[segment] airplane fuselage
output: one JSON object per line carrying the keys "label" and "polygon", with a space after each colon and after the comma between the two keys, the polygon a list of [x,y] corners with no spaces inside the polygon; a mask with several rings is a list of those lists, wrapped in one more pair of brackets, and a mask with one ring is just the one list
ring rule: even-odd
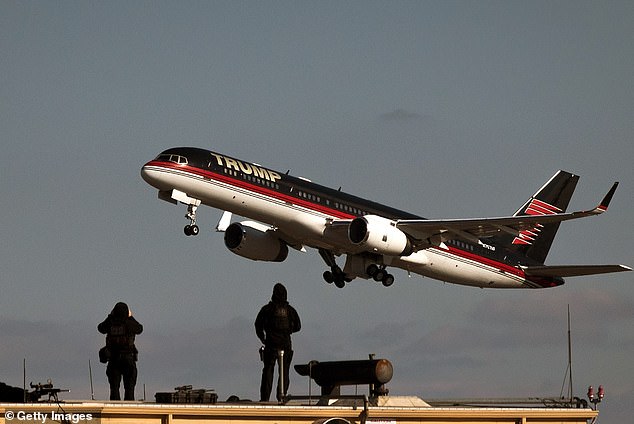
{"label": "airplane fuselage", "polygon": [[142,167],[142,178],[163,193],[178,192],[186,194],[185,199],[194,199],[201,204],[233,213],[270,225],[283,241],[331,252],[336,255],[347,254],[346,273],[367,278],[362,271],[371,261],[451,283],[480,287],[505,288],[535,288],[552,287],[563,284],[562,278],[527,277],[519,265],[525,265],[528,260],[492,245],[464,241],[457,239],[437,243],[406,255],[379,255],[361,250],[348,240],[348,236],[329,224],[335,220],[350,220],[360,216],[375,215],[391,220],[424,218],[409,213],[316,184],[306,180],[217,153],[197,148],[176,148],[167,150]]}

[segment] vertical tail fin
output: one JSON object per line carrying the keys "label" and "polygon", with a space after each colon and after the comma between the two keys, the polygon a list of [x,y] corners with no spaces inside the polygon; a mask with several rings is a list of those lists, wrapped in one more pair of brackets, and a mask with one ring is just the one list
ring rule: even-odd
{"label": "vertical tail fin", "polygon": [[[579,176],[560,170],[530,198],[526,202],[513,216],[530,215],[544,215],[565,212],[577,184]],[[517,252],[543,264],[552,244],[560,223],[554,223],[537,226],[530,230],[524,230],[518,236],[502,235],[494,237],[496,244],[505,246],[509,250]]]}

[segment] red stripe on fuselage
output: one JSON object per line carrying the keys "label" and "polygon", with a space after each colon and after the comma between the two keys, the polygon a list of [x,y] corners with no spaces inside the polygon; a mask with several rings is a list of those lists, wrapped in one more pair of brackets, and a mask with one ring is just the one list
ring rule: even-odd
{"label": "red stripe on fuselage", "polygon": [[[503,262],[473,253],[451,246],[447,246],[450,254],[469,260],[476,262],[483,265],[498,269],[501,272],[514,275],[524,280],[540,286],[544,288],[558,286],[560,283],[545,278],[539,277],[528,278],[522,269]],[[446,249],[436,248],[438,250],[444,251]]]}
{"label": "red stripe on fuselage", "polygon": [[473,261],[480,263],[480,264],[495,268],[506,273],[512,274],[520,277],[525,278],[524,272],[520,269],[505,263],[483,256],[473,253],[451,246],[447,246],[449,253],[456,256]]}
{"label": "red stripe on fuselage", "polygon": [[349,214],[339,210],[281,193],[278,191],[254,184],[244,180],[232,176],[203,169],[189,165],[180,165],[173,162],[153,161],[149,161],[146,165],[181,171],[200,176],[209,179],[232,185],[259,194],[274,198],[292,204],[316,211],[330,216],[335,218],[346,219],[351,219],[357,216]]}

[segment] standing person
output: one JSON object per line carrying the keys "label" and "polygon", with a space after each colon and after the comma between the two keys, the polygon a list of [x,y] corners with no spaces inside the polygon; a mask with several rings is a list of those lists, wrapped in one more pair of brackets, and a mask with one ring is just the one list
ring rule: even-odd
{"label": "standing person", "polygon": [[274,286],[271,301],[260,309],[255,322],[255,328],[256,334],[265,347],[261,353],[261,359],[264,363],[262,373],[260,389],[260,401],[265,402],[269,401],[273,383],[275,363],[278,362],[278,369],[279,373],[276,399],[281,402],[287,393],[289,382],[289,370],[293,355],[291,339],[291,334],[300,331],[301,323],[297,311],[287,302],[287,291],[284,285],[277,282]]}
{"label": "standing person", "polygon": [[138,358],[138,352],[134,343],[136,335],[141,334],[143,327],[133,316],[127,304],[123,302],[118,302],[106,319],[97,326],[99,332],[106,335],[106,347],[100,351],[100,361],[108,363],[106,371],[110,388],[110,400],[121,400],[119,389],[122,377],[124,386],[124,400],[134,400],[134,393],[137,377],[137,371],[136,362]]}

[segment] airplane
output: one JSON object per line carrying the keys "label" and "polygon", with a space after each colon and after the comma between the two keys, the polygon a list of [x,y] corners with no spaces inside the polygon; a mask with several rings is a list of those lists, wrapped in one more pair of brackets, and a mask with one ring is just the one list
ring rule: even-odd
{"label": "airplane", "polygon": [[[224,232],[224,244],[234,254],[256,261],[282,262],[287,258],[290,248],[305,252],[307,247],[316,249],[329,268],[323,274],[324,280],[340,288],[357,277],[381,282],[386,287],[394,284],[394,276],[387,271],[389,266],[449,283],[486,288],[546,288],[564,285],[564,277],[631,271],[630,267],[622,265],[545,265],[545,260],[561,222],[600,214],[606,211],[618,185],[614,183],[601,202],[593,209],[565,213],[579,177],[560,169],[511,216],[458,219],[428,219],[314,183],[309,180],[201,148],[178,147],[167,149],[141,167],[141,177],[158,191],[159,200],[187,205],[185,236],[197,236],[200,230],[197,224],[197,209],[201,204],[224,211],[215,229]],[[337,263],[337,258],[344,255],[346,260],[343,269]],[[233,213],[248,219],[232,223]]]}

